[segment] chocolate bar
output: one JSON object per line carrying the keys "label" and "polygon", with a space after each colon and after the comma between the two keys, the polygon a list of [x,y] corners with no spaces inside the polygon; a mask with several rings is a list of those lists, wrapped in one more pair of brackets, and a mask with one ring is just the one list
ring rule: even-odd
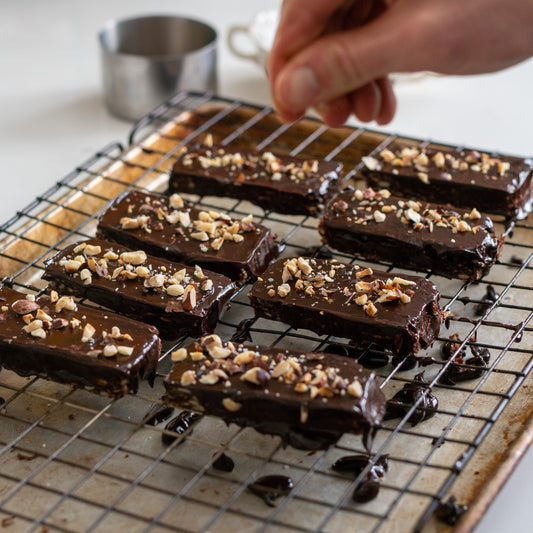
{"label": "chocolate bar", "polygon": [[313,159],[307,159],[245,149],[240,147],[235,148],[195,144],[184,148],[173,166],[169,180],[169,193],[192,193],[200,195],[223,196],[247,200],[267,210],[285,214],[305,214],[315,216],[321,211],[335,192],[342,164],[338,162]]}
{"label": "chocolate bar", "polygon": [[376,189],[385,188],[400,196],[413,198],[471,209],[475,208],[482,212],[505,215],[508,219],[525,218],[532,208],[531,184],[532,180],[532,161],[510,156],[497,156],[472,150],[461,150],[424,148],[396,141],[374,156],[363,157],[364,166],[362,172],[369,185]]}
{"label": "chocolate bar", "polygon": [[0,367],[11,370],[22,376],[37,376],[106,394],[112,397],[120,397],[129,392],[137,392],[139,378],[146,378],[153,382],[156,367],[161,350],[161,342],[154,327],[134,320],[78,304],[69,296],[59,296],[56,291],[51,291],[49,296],[34,297],[5,287],[0,287]]}
{"label": "chocolate bar", "polygon": [[269,263],[280,254],[280,250],[268,228],[253,222],[252,214],[239,221],[221,212],[199,210],[190,206],[177,194],[166,196],[138,191],[130,191],[118,197],[98,221],[97,237],[116,242],[133,249],[141,249],[149,254],[189,265],[196,265],[225,275],[234,280],[244,281],[248,278],[254,278],[261,274]]}
{"label": "chocolate bar", "polygon": [[142,250],[133,251],[125,247],[96,239],[92,239],[70,245],[45,262],[43,278],[50,281],[51,287],[61,293],[87,298],[122,314],[145,321],[157,327],[162,338],[174,339],[184,334],[196,337],[213,331],[224,306],[236,289],[234,283],[226,276],[205,270],[198,266],[192,267],[152,257]]}
{"label": "chocolate bar", "polygon": [[486,274],[499,257],[504,238],[495,236],[493,224],[490,218],[481,215],[477,209],[464,210],[392,196],[388,190],[375,191],[371,188],[364,190],[348,190],[341,193],[332,201],[320,223],[319,230],[326,244],[343,252],[352,253],[370,260],[391,261],[395,266],[417,269],[427,269],[437,274],[474,281]]}
{"label": "chocolate bar", "polygon": [[407,275],[397,276],[391,273],[377,271],[357,265],[344,264],[334,260],[309,259],[300,257],[276,260],[254,284],[249,294],[256,316],[284,322],[295,328],[304,328],[318,333],[347,338],[361,344],[371,342],[400,356],[406,356],[430,345],[438,334],[444,316],[439,306],[440,295],[435,285],[425,278]]}
{"label": "chocolate bar", "polygon": [[173,352],[174,367],[164,382],[167,402],[202,413],[220,417],[229,423],[253,427],[261,433],[279,435],[285,444],[304,449],[318,449],[335,442],[344,432],[365,433],[379,425],[385,412],[386,401],[374,373],[365,369],[352,359],[332,354],[317,353],[224,342],[216,335],[209,335]]}

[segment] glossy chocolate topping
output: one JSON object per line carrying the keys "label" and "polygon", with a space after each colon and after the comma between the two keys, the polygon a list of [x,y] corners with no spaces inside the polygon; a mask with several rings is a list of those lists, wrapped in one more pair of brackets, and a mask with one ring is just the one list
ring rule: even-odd
{"label": "glossy chocolate topping", "polygon": [[233,219],[226,214],[212,211],[201,211],[186,204],[179,195],[166,196],[136,191],[129,191],[117,198],[99,220],[97,233],[99,237],[117,242],[134,249],[141,249],[152,255],[191,265],[197,264],[204,268],[224,274],[234,280],[259,276],[271,260],[278,256],[280,251],[268,228],[254,223],[251,214],[241,220]]}
{"label": "glossy chocolate topping", "polygon": [[380,188],[388,188],[399,195],[417,197],[421,199],[470,208],[477,207],[480,211],[505,215],[509,218],[524,218],[531,210],[531,186],[532,174],[531,161],[509,156],[495,156],[475,151],[441,150],[421,148],[397,141],[376,155],[363,158],[364,166],[363,173],[371,185]]}
{"label": "glossy chocolate topping", "polygon": [[222,418],[228,423],[232,422],[242,426],[251,426],[263,433],[280,435],[285,442],[300,448],[319,448],[336,441],[345,432],[362,433],[379,424],[385,410],[385,399],[374,374],[348,358],[330,354],[309,353],[250,345],[223,343],[217,335],[211,335],[173,352],[172,357],[176,364],[164,382],[167,392],[166,400],[171,403]]}
{"label": "glossy chocolate topping", "polygon": [[50,295],[36,298],[35,302],[28,300],[26,295],[3,286],[0,290],[0,365],[24,376],[35,375],[96,390],[117,397],[124,395],[128,390],[136,392],[139,377],[153,378],[161,347],[156,328],[127,318],[76,304],[71,297],[57,295],[53,290]]}
{"label": "glossy chocolate topping", "polygon": [[71,244],[46,262],[43,278],[49,280],[54,288],[60,292],[87,298],[133,318],[141,318],[157,327],[163,338],[172,339],[184,334],[196,336],[212,332],[220,314],[236,287],[230,279],[220,274],[205,270],[198,266],[192,267],[149,256],[142,250],[132,250],[116,244],[96,239]]}
{"label": "glossy chocolate topping", "polygon": [[319,228],[325,242],[334,248],[349,253],[353,253],[368,259],[390,261],[397,266],[419,269],[430,269],[437,274],[471,280],[477,280],[487,273],[498,257],[504,239],[496,237],[491,219],[481,215],[477,209],[463,210],[392,196],[388,190],[375,191],[371,188],[364,190],[348,190],[337,195],[329,206]]}
{"label": "glossy chocolate topping", "polygon": [[339,162],[320,160],[309,160],[283,155],[275,155],[270,152],[260,152],[241,148],[217,147],[195,144],[184,148],[173,167],[169,182],[169,192],[187,192],[203,195],[228,196],[247,200],[260,206],[267,210],[289,214],[315,214],[322,209],[334,192],[342,166]]}
{"label": "glossy chocolate topping", "polygon": [[255,282],[250,293],[251,302],[257,316],[285,322],[296,328],[304,328],[319,333],[348,338],[360,344],[372,342],[399,355],[408,355],[430,345],[439,331],[443,318],[438,302],[440,295],[435,285],[422,277],[403,275],[399,278],[393,274],[341,263],[331,260],[294,258],[278,260],[267,269],[260,280]]}

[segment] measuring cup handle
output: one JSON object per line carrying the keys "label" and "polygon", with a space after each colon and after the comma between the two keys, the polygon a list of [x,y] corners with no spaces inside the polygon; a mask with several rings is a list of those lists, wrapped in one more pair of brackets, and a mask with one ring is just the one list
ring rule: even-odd
{"label": "measuring cup handle", "polygon": [[[228,46],[235,55],[244,59],[251,60],[263,67],[265,58],[263,53],[258,49],[257,45],[250,36],[249,28],[246,26],[236,25],[229,28],[227,40]],[[237,47],[237,37],[240,35],[244,35],[256,50],[255,52],[244,52]]]}

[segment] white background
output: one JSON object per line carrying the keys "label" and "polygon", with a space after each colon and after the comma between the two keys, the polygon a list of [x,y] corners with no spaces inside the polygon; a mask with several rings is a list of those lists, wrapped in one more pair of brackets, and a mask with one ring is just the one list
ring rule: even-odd
{"label": "white background", "polygon": [[[0,177],[2,185],[0,222],[5,220],[103,146],[116,139],[125,144],[131,124],[111,117],[103,106],[97,32],[108,19],[141,14],[175,14],[192,16],[213,24],[219,32],[219,93],[224,96],[261,104],[270,104],[270,98],[263,71],[254,64],[234,57],[225,43],[229,25],[250,22],[258,11],[275,6],[275,0],[200,0],[188,1],[92,0],[83,2],[70,0],[19,0],[2,3],[0,23]],[[398,84],[399,112],[387,131],[529,156],[533,155],[533,143],[530,130],[533,119],[531,96],[533,84],[533,62],[530,61],[501,73],[469,78],[427,78],[421,81]],[[533,531],[533,507],[530,503],[533,483],[529,473],[533,468],[533,453],[530,450],[477,528],[482,533],[520,532]]]}

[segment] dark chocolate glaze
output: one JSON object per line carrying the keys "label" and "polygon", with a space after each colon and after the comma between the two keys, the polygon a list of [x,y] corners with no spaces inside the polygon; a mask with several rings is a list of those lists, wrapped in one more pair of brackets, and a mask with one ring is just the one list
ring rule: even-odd
{"label": "dark chocolate glaze", "polygon": [[[161,343],[155,327],[114,314],[79,305],[76,310],[55,312],[55,306],[47,295],[36,298],[37,305],[54,320],[80,321],[80,327],[56,327],[54,321],[46,332],[46,339],[38,338],[24,331],[25,321],[12,310],[12,304],[23,299],[27,295],[2,286],[0,293],[9,309],[0,323],[0,366],[11,370],[22,376],[36,375],[53,380],[101,392],[114,397],[121,397],[129,391],[137,392],[139,378],[147,378],[152,382],[161,348]],[[131,355],[117,355],[105,358],[101,352],[108,343],[133,348]],[[88,323],[95,328],[94,335],[86,342],[81,342],[83,331]],[[114,339],[110,336],[113,326],[118,327],[122,335],[129,335],[132,341],[123,337]]]}
{"label": "dark chocolate glaze", "polygon": [[[487,273],[500,254],[503,238],[495,235],[492,220],[485,216],[472,220],[464,216],[470,214],[468,210],[447,208],[442,205],[420,202],[420,215],[431,209],[444,217],[460,217],[468,222],[470,226],[478,228],[475,233],[471,231],[453,232],[451,227],[426,226],[419,230],[414,229],[414,222],[405,223],[392,212],[386,213],[384,221],[378,222],[373,218],[373,214],[382,210],[384,206],[398,206],[398,202],[405,202],[406,206],[410,199],[392,196],[386,198],[377,193],[377,197],[372,198],[368,189],[361,201],[354,197],[354,191],[348,190],[337,195],[329,205],[319,227],[325,243],[336,249],[348,253],[352,253],[370,260],[388,261],[399,267],[430,270],[437,274],[469,280],[477,280]],[[366,219],[364,223],[356,223],[362,219]]]}
{"label": "dark chocolate glaze", "polygon": [[[212,332],[225,305],[236,289],[235,284],[226,276],[206,270],[202,273],[205,278],[195,276],[193,267],[149,256],[142,266],[147,267],[152,274],[163,274],[168,277],[185,268],[188,276],[195,285],[196,305],[191,309],[184,309],[182,300],[167,294],[163,288],[148,288],[145,283],[146,278],[138,277],[130,280],[121,276],[111,279],[114,269],[125,264],[120,260],[107,260],[108,268],[99,275],[97,271],[92,273],[91,283],[87,283],[80,279],[79,271],[88,267],[86,261],[78,272],[70,273],[59,263],[64,259],[71,260],[78,256],[84,256],[83,251],[79,252],[74,251],[80,242],[68,246],[53,257],[45,261],[45,271],[42,277],[50,282],[50,286],[63,294],[70,294],[88,299],[135,319],[141,318],[148,323],[157,327],[162,338],[171,340],[183,335],[197,336]],[[90,256],[98,262],[110,249],[119,255],[132,250],[123,246],[96,239],[82,241],[89,245],[101,246],[101,253]],[[201,290],[201,282],[206,279],[212,280],[212,288],[208,290]]]}
{"label": "dark chocolate glaze", "polygon": [[212,463],[213,468],[220,471],[225,472],[232,472],[235,466],[234,461],[230,457],[223,453]]}
{"label": "dark chocolate glaze", "polygon": [[499,296],[494,287],[494,286],[489,284],[486,289],[486,293],[482,299],[475,307],[474,311],[476,316],[482,316],[497,300]]}
{"label": "dark chocolate glaze", "polygon": [[[262,157],[263,153],[243,148],[217,147],[207,147],[197,143],[188,147],[186,152],[182,153],[174,165],[169,180],[169,193],[178,192],[194,193],[199,195],[224,196],[247,200],[267,210],[287,214],[302,214],[317,215],[334,193],[343,163],[320,160],[316,171],[307,170],[303,179],[296,181],[290,179],[290,171],[285,169],[296,166],[301,168],[305,160],[300,158],[283,155],[276,155],[282,168],[275,172],[280,179],[272,180],[274,172],[268,168],[268,164]],[[216,156],[232,156],[236,154],[242,154],[243,165],[228,164],[224,166],[211,166],[204,168],[197,156],[205,158],[212,158]]]}
{"label": "dark chocolate glaze", "polygon": [[294,486],[292,479],[290,477],[279,475],[268,475],[258,479],[248,486],[248,489],[253,493],[263,499],[266,504],[271,507],[275,506],[275,500],[290,493]]}
{"label": "dark chocolate glaze", "polygon": [[161,435],[163,444],[168,446],[174,442],[177,438],[188,430],[188,435],[192,434],[192,426],[199,421],[202,417],[198,414],[192,411],[184,410],[171,420],[167,424],[164,429],[166,430]]}
{"label": "dark chocolate glaze", "polygon": [[519,265],[520,266],[524,264],[526,260],[518,256],[513,254],[510,258],[510,263],[515,265]]}
{"label": "dark chocolate glaze", "polygon": [[[385,410],[385,399],[380,389],[376,376],[349,358],[330,354],[312,353],[251,345],[235,345],[239,352],[248,350],[257,351],[261,356],[246,364],[233,364],[232,360],[213,360],[204,349],[204,353],[210,366],[202,368],[206,360],[192,361],[189,355],[183,362],[177,362],[171,372],[164,381],[167,402],[207,414],[220,417],[228,423],[253,427],[261,433],[279,435],[284,443],[300,449],[322,449],[337,441],[344,432],[364,433],[379,424]],[[332,367],[337,368],[345,386],[355,380],[361,384],[362,397],[355,397],[347,392],[326,397],[318,396],[311,399],[310,392],[295,392],[295,382],[286,383],[267,374],[261,385],[241,379],[242,373],[256,367],[267,373],[270,366],[287,357],[296,357],[301,367],[300,376],[315,369]],[[181,379],[185,372],[194,371],[198,377],[216,368],[226,368],[227,379],[211,385],[201,383],[199,377],[194,384],[181,385]],[[196,341],[187,346],[187,353],[202,351],[200,344]],[[229,399],[237,405],[231,411],[223,402]]]}
{"label": "dark chocolate glaze", "polygon": [[353,358],[354,359],[365,368],[374,369],[385,367],[389,362],[389,353],[368,348],[363,348],[335,343],[329,343],[322,351],[325,353],[331,353]]}
{"label": "dark chocolate glaze", "polygon": [[248,319],[243,319],[238,325],[235,332],[230,339],[232,342],[236,342],[240,343],[245,342],[252,342],[252,339],[250,331],[251,326],[255,320],[255,318],[250,318]]}
{"label": "dark chocolate glaze", "polygon": [[455,334],[450,335],[449,340],[443,343],[441,347],[441,355],[442,359],[447,360],[451,358],[458,351],[458,357],[463,357],[466,351],[466,345],[459,351],[461,344],[458,333],[453,333]]}
{"label": "dark chocolate glaze", "polygon": [[[261,274],[269,263],[280,254],[281,249],[275,242],[270,230],[262,225],[254,224],[255,230],[244,233],[242,242],[225,242],[217,252],[206,243],[190,238],[190,234],[195,231],[193,227],[184,228],[178,224],[171,224],[165,219],[160,220],[156,215],[148,224],[149,233],[143,229],[123,229],[120,220],[124,217],[134,217],[152,212],[146,206],[146,198],[150,199],[151,207],[160,206],[167,209],[169,205],[169,198],[163,195],[136,191],[129,191],[117,198],[99,220],[97,231],[98,237],[116,242],[133,249],[141,249],[154,256],[162,257],[168,260],[193,265],[197,264],[204,268],[223,274],[234,280],[244,281],[249,277],[255,278]],[[193,221],[198,218],[200,210],[186,205],[181,211],[187,211]],[[202,251],[201,246],[205,246],[206,251]]]}
{"label": "dark chocolate glaze", "polygon": [[305,248],[300,251],[300,255],[304,257],[309,257],[323,259],[333,259],[334,255],[330,248],[326,245],[318,246],[312,246]]}
{"label": "dark chocolate glaze", "polygon": [[380,487],[380,481],[377,477],[370,475],[367,479],[357,482],[352,495],[352,500],[357,503],[366,503],[374,499],[378,496]]}
{"label": "dark chocolate glaze", "polygon": [[460,517],[467,511],[468,507],[465,505],[457,504],[455,496],[451,496],[444,502],[440,502],[435,512],[436,517],[441,521],[448,525],[453,526],[457,523]]}
{"label": "dark chocolate glaze", "polygon": [[414,426],[425,420],[433,417],[438,407],[438,401],[436,397],[431,394],[431,389],[423,378],[423,373],[416,375],[414,381],[406,384],[395,394],[391,400],[387,401],[387,407],[384,420],[388,420],[403,417],[422,396],[423,398],[408,419],[409,423]]}
{"label": "dark chocolate glaze", "polygon": [[[372,455],[368,454],[356,454],[354,455],[344,456],[339,459],[332,465],[332,469],[337,472],[351,474],[355,477],[359,476],[364,469],[371,463]],[[388,467],[389,460],[388,455],[381,455],[369,469],[376,473],[381,479],[388,470],[389,466]]]}
{"label": "dark chocolate glaze", "polygon": [[459,382],[477,379],[482,376],[490,360],[490,352],[486,347],[470,346],[472,357],[466,358],[464,357],[466,350],[463,350],[445,370],[439,379],[440,383],[452,386]]}
{"label": "dark chocolate glaze", "polygon": [[[509,156],[500,156],[499,160],[510,163],[510,168],[501,177],[495,169],[485,174],[470,168],[462,171],[449,168],[439,169],[432,163],[422,170],[410,165],[398,167],[376,155],[377,167],[372,169],[366,166],[361,170],[369,185],[375,188],[386,188],[399,195],[413,197],[432,202],[441,202],[459,207],[471,208],[475,207],[483,212],[501,214],[510,219],[516,218],[521,219],[526,217],[531,210],[531,191],[532,173],[530,160]],[[427,149],[427,155],[431,158],[439,151],[457,158],[464,159],[472,152],[440,149]],[[394,142],[388,148],[392,151],[396,151],[408,145],[404,142]],[[419,176],[421,170],[428,176],[423,182]],[[452,179],[447,179],[449,173]]]}
{"label": "dark chocolate glaze", "polygon": [[[320,334],[325,334],[348,338],[358,343],[374,343],[399,355],[406,356],[430,345],[439,331],[443,319],[441,310],[438,303],[440,295],[435,285],[426,279],[415,276],[401,275],[404,279],[416,283],[411,287],[413,295],[409,303],[404,304],[397,301],[379,304],[377,315],[369,316],[361,306],[357,305],[343,294],[342,289],[347,286],[355,290],[357,270],[350,265],[338,270],[333,282],[325,285],[329,292],[327,300],[320,294],[309,295],[302,290],[295,290],[295,280],[288,281],[291,290],[287,296],[282,297],[277,294],[269,296],[269,286],[275,289],[282,284],[282,275],[285,259],[280,259],[273,263],[264,273],[261,280],[255,281],[250,294],[251,302],[257,316],[285,322],[295,328],[305,328]],[[372,275],[365,277],[364,281],[385,280],[395,277],[393,273],[374,271]],[[314,264],[319,268],[329,268],[330,261],[316,259]]]}
{"label": "dark chocolate glaze", "polygon": [[154,426],[166,420],[171,417],[174,411],[173,407],[163,404],[154,404],[150,410],[147,414],[145,418],[145,424],[149,425]]}

